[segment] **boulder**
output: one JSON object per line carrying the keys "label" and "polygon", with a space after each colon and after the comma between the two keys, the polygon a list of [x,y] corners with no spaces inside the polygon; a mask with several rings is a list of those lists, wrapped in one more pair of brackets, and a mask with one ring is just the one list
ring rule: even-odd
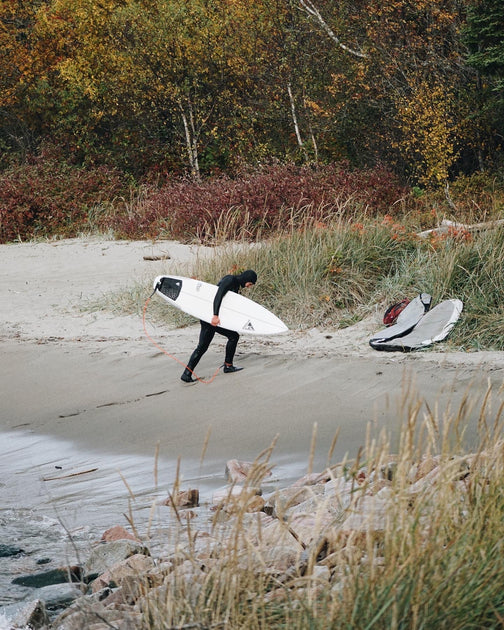
{"label": "boulder", "polygon": [[321,473],[308,473],[302,477],[292,484],[293,487],[306,486],[311,486],[320,484],[324,484],[332,478],[333,474],[331,470],[327,469]]}
{"label": "boulder", "polygon": [[23,549],[16,546],[9,545],[5,544],[0,544],[0,557],[9,557],[18,555],[25,552]]}
{"label": "boulder", "polygon": [[236,459],[230,459],[226,464],[225,474],[228,481],[232,483],[242,483],[246,481],[248,475],[253,467],[253,463],[240,461]]}
{"label": "boulder", "polygon": [[140,627],[142,622],[140,614],[132,609],[128,610],[109,608],[105,607],[102,602],[88,601],[87,597],[73,606],[64,611],[57,617],[53,621],[51,627],[57,630],[109,630],[114,627],[117,630],[135,630]]}
{"label": "boulder", "polygon": [[41,600],[44,604],[47,611],[52,611],[67,607],[70,604],[77,599],[83,597],[83,594],[80,588],[74,584],[70,583],[62,584],[55,584],[36,589],[33,594],[34,599]]}
{"label": "boulder", "polygon": [[283,546],[291,546],[295,551],[300,551],[304,548],[297,539],[295,534],[291,529],[288,524],[278,520],[274,520],[262,528],[260,534],[258,544],[263,545],[266,547]]}
{"label": "boulder", "polygon": [[119,525],[117,525],[108,529],[104,532],[102,536],[101,541],[106,542],[111,542],[119,540],[131,540],[139,542],[137,538],[123,527]]}
{"label": "boulder", "polygon": [[300,513],[293,516],[289,522],[290,528],[302,545],[306,547],[318,541],[323,537],[328,537],[332,538],[335,530],[335,518],[330,512],[319,511],[312,514],[306,513]]}
{"label": "boulder", "polygon": [[102,574],[110,568],[133,555],[137,554],[150,555],[149,550],[139,542],[128,540],[119,540],[106,543],[101,543],[94,548],[84,566],[83,572],[84,580],[89,581]]}
{"label": "boulder", "polygon": [[224,490],[218,491],[212,497],[214,504],[213,510],[222,510],[228,514],[239,512],[259,512],[264,508],[265,502],[259,491],[251,488],[239,486],[234,486]]}
{"label": "boulder", "polygon": [[236,485],[231,487],[222,488],[215,491],[212,496],[212,503],[215,505],[219,505],[230,500],[234,497],[239,497],[244,490],[244,486]]}
{"label": "boulder", "polygon": [[12,580],[12,584],[13,584],[35,588],[39,588],[50,585],[69,582],[81,582],[81,567],[75,566],[58,568],[33,574],[19,576]]}
{"label": "boulder", "polygon": [[241,484],[254,477],[259,484],[266,477],[270,477],[272,473],[264,464],[259,464],[256,462],[246,462],[235,459],[227,460],[225,472],[228,482]]}
{"label": "boulder", "polygon": [[273,508],[273,514],[279,517],[283,517],[290,510],[296,506],[324,493],[324,486],[292,486],[282,490],[278,490],[269,497],[268,502]]}
{"label": "boulder", "polygon": [[371,533],[380,534],[384,532],[387,526],[388,518],[389,501],[377,495],[375,496],[363,496],[356,505],[347,511],[346,517],[340,527],[341,533],[345,536],[349,536],[353,534]]}
{"label": "boulder", "polygon": [[107,587],[121,586],[123,579],[128,576],[133,576],[138,579],[145,573],[151,569],[154,565],[153,559],[149,556],[141,554],[135,554],[123,560],[103,573],[91,583],[91,591],[95,593]]}
{"label": "boulder", "polygon": [[[9,625],[10,628],[29,628],[33,630],[37,630],[44,627],[49,623],[49,619],[44,602],[39,599],[35,599],[21,605],[13,605],[8,609],[12,611],[11,615],[8,613],[11,618]],[[3,609],[5,612],[6,608]]]}
{"label": "boulder", "polygon": [[161,505],[171,506],[175,506],[177,508],[193,508],[199,506],[199,489],[188,489],[190,490],[179,491],[162,500]]}

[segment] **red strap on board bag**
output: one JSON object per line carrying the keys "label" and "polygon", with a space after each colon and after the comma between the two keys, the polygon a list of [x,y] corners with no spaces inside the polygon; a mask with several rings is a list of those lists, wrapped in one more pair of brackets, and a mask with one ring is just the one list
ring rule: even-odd
{"label": "red strap on board bag", "polygon": [[409,303],[411,301],[407,298],[405,298],[399,302],[395,304],[390,306],[386,311],[383,318],[383,323],[388,326],[395,323],[399,315]]}

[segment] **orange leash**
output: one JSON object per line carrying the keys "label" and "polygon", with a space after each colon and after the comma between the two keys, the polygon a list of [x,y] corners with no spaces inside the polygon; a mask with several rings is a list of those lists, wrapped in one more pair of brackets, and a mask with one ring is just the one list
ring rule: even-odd
{"label": "orange leash", "polygon": [[210,380],[205,380],[197,376],[194,371],[189,368],[186,364],[160,346],[149,334],[147,330],[146,323],[146,313],[147,307],[154,293],[146,299],[143,309],[143,325],[144,331],[146,336],[157,349],[167,356],[171,358],[181,365],[184,369],[188,369],[192,374],[195,379],[200,382],[205,384],[209,384],[213,382],[217,375],[220,369],[220,366],[214,373]]}

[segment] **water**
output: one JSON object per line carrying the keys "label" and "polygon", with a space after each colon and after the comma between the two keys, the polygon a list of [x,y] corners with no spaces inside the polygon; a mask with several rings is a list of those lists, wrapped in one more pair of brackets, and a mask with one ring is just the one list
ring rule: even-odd
{"label": "water", "polygon": [[82,527],[79,531],[72,532],[72,542],[69,537],[68,532],[57,519],[38,514],[34,511],[29,509],[3,509],[0,513],[0,529],[2,540],[14,547],[19,547],[22,551],[14,556],[0,558],[0,605],[4,605],[29,598],[33,589],[13,584],[12,580],[18,576],[47,570],[68,563],[75,564],[78,560],[81,551],[90,545],[91,529]]}
{"label": "water", "polygon": [[0,461],[0,495],[1,499],[0,522],[0,544],[21,548],[24,552],[12,557],[0,558],[0,606],[22,600],[30,596],[30,589],[13,585],[12,580],[15,576],[77,563],[86,557],[92,543],[100,539],[103,532],[113,525],[120,524],[132,531],[124,514],[131,518],[140,532],[146,529],[153,504],[156,500],[166,497],[176,474],[176,464],[158,460],[157,486],[155,480],[154,459],[132,455],[115,456],[103,453],[86,452],[67,442],[27,432],[10,432],[1,434],[2,454]]}
{"label": "water", "polygon": [[[2,453],[0,460],[0,544],[21,548],[22,552],[14,556],[0,558],[0,607],[30,599],[32,589],[12,584],[15,577],[84,562],[91,548],[109,527],[119,524],[131,531],[128,519],[132,520],[141,537],[148,538],[152,549],[160,543],[159,536],[165,536],[172,517],[171,508],[159,504],[172,489],[178,471],[181,489],[198,488],[202,506],[196,526],[204,527],[213,492],[226,484],[222,462],[206,462],[204,468],[196,461],[179,462],[133,454],[123,455],[86,451],[68,442],[28,431],[12,431],[0,434]],[[292,465],[287,461],[275,467],[275,475],[265,487],[266,492],[297,478],[306,472],[306,465]],[[2,625],[0,608],[0,630]]]}

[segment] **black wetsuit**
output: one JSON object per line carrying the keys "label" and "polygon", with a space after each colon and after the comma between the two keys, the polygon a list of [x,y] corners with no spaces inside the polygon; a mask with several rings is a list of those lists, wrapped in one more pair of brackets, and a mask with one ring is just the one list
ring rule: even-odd
{"label": "black wetsuit", "polygon": [[[203,355],[207,350],[216,333],[223,335],[228,339],[225,351],[225,364],[232,365],[239,338],[239,333],[218,326],[214,326],[207,322],[200,320],[201,327],[198,345],[192,354],[187,365],[187,370],[192,373]],[[218,289],[214,299],[213,308],[213,314],[218,316],[223,297],[229,291],[233,291],[239,293],[240,289],[245,286],[247,282],[251,282],[255,284],[257,277],[253,270],[248,270],[238,275],[226,275],[218,283]]]}

